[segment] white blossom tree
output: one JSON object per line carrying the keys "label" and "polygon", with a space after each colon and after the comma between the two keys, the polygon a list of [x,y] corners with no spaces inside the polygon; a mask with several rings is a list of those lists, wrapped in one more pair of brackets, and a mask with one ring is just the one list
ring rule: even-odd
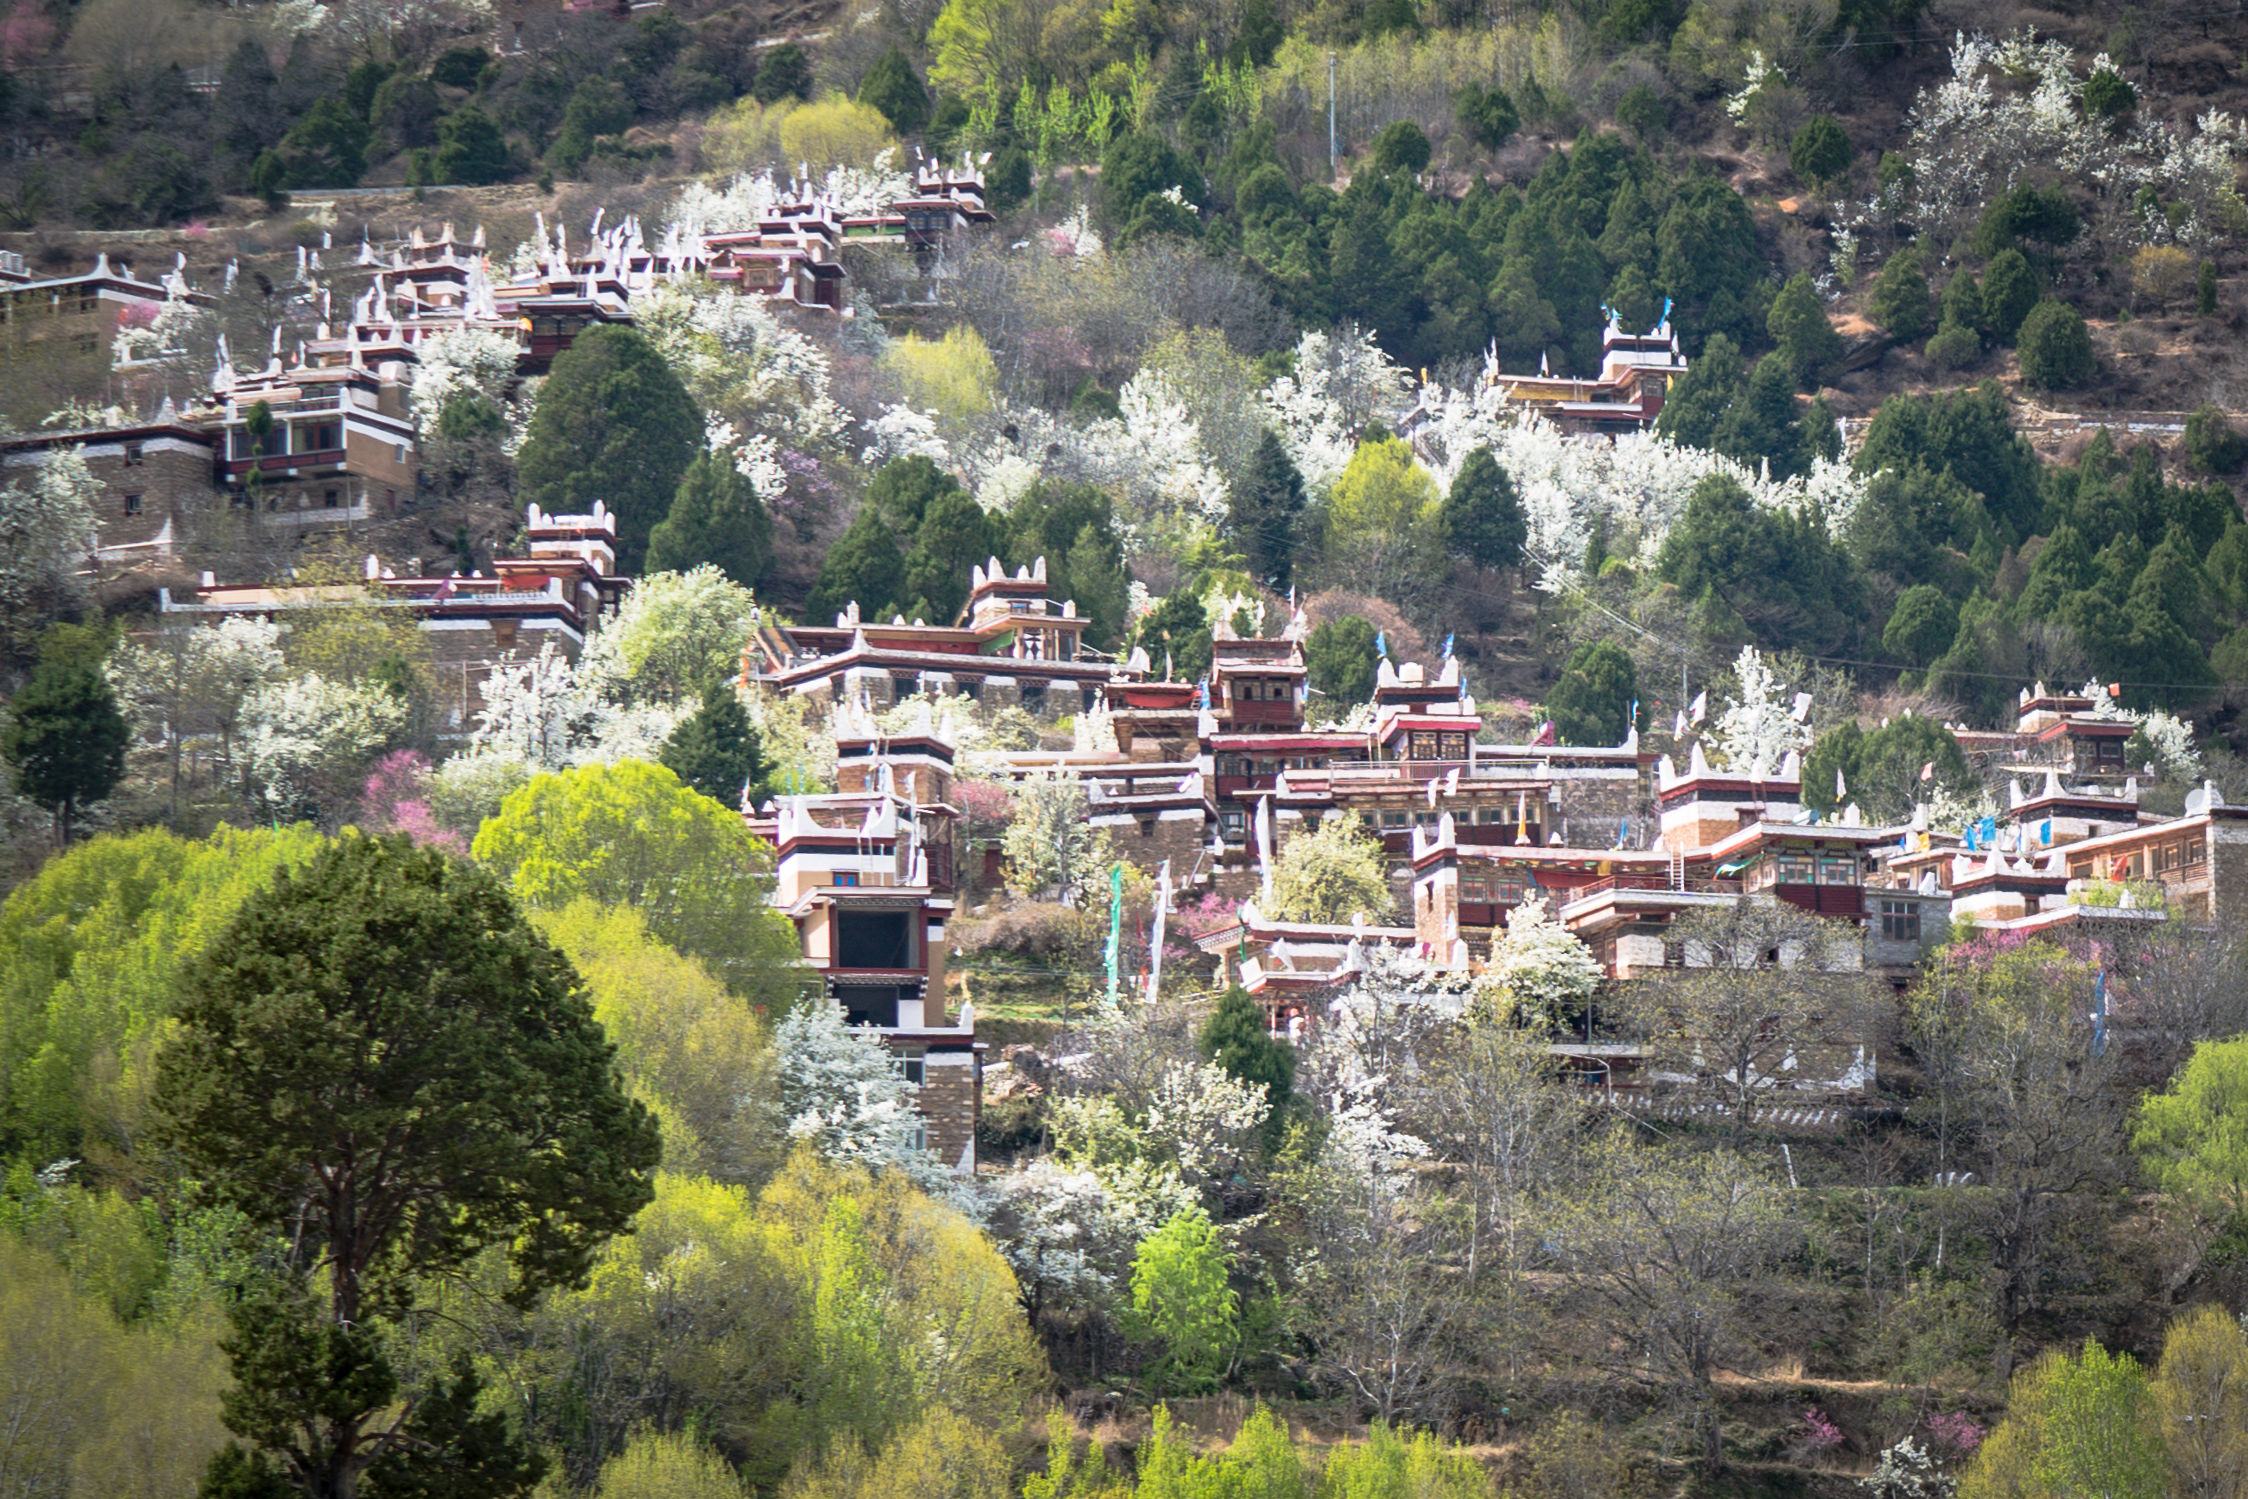
{"label": "white blossom tree", "polygon": [[59,449],[51,453],[29,480],[17,479],[0,486],[0,633],[6,645],[20,651],[50,620],[83,607],[91,598],[87,577],[97,538],[94,505],[104,491],[75,449]]}
{"label": "white blossom tree", "polygon": [[1602,969],[1585,943],[1556,919],[1544,897],[1532,897],[1510,911],[1505,929],[1493,945],[1490,963],[1480,978],[1478,991],[1496,1017],[1535,1027],[1555,1027],[1564,1015],[1588,1002],[1601,980]]}
{"label": "white blossom tree", "polygon": [[505,414],[509,408],[508,394],[515,381],[520,345],[515,334],[497,327],[465,323],[418,342],[409,402],[417,430],[426,438],[437,430],[437,422],[450,402],[477,395],[490,402],[495,411]]}
{"label": "white blossom tree", "polygon": [[926,1186],[942,1187],[947,1175],[929,1152],[915,1141],[921,1123],[914,1086],[907,1081],[899,1063],[878,1038],[847,1029],[840,1005],[815,997],[795,1008],[774,1030],[774,1045],[779,1064],[781,1114],[790,1139],[807,1142],[831,1159],[904,1172]]}
{"label": "white blossom tree", "polygon": [[264,683],[252,692],[244,706],[243,770],[247,788],[265,815],[279,819],[315,819],[340,809],[368,763],[404,725],[409,712],[404,700],[384,686],[331,681],[314,672]]}
{"label": "white blossom tree", "polygon": [[108,673],[121,701],[129,707],[142,742],[163,745],[169,752],[175,795],[181,786],[183,749],[192,740],[215,734],[219,740],[218,764],[232,770],[235,740],[241,732],[251,698],[286,675],[281,624],[261,617],[228,616],[215,625],[169,624],[150,646],[124,642],[108,661]]}
{"label": "white blossom tree", "polygon": [[1761,652],[1752,645],[1743,647],[1735,665],[1738,693],[1718,721],[1716,741],[1726,767],[1752,776],[1776,776],[1789,753],[1800,753],[1811,747],[1810,723],[1795,718],[1792,690],[1768,666]]}
{"label": "white blossom tree", "polygon": [[1028,895],[1062,899],[1066,904],[1088,905],[1099,899],[1101,883],[1111,864],[1110,842],[1104,830],[1091,826],[1085,788],[1074,773],[1030,778],[1018,790],[1016,815],[1002,839],[1010,887]]}

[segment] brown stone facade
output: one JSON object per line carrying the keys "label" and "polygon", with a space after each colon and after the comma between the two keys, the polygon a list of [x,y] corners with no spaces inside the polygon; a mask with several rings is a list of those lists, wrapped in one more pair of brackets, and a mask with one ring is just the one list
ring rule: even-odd
{"label": "brown stone facade", "polygon": [[957,1169],[964,1160],[971,1172],[975,1163],[976,1128],[980,1119],[981,1091],[981,1059],[971,1050],[931,1050],[922,1059],[922,1076],[918,1104],[926,1124],[929,1150],[946,1169]]}
{"label": "brown stone facade", "polygon": [[175,559],[185,551],[218,505],[213,439],[199,430],[171,422],[140,426],[24,435],[0,444],[0,479],[28,481],[53,452],[74,450],[106,492],[95,504],[98,556],[106,567]]}

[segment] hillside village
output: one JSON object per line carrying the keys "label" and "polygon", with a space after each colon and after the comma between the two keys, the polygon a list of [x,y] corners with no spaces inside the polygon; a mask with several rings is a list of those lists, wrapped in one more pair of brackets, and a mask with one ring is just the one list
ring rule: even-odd
{"label": "hillside village", "polygon": [[2225,6],[1353,1],[1068,7],[1030,0],[785,7],[717,0],[22,0],[0,19],[0,1496],[536,1496],[540,1499],[2050,1499],[2248,1495],[2248,1104],[2248,417],[2237,360],[2248,306],[2248,22]]}

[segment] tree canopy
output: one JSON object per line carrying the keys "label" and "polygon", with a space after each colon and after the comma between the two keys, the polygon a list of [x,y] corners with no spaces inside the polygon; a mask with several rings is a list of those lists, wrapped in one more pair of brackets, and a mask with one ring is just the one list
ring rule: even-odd
{"label": "tree canopy", "polygon": [[602,324],[584,330],[556,360],[540,390],[517,462],[523,498],[553,513],[583,513],[600,500],[617,516],[619,565],[629,574],[641,571],[652,531],[669,517],[687,471],[703,444],[703,417],[674,370],[640,331],[623,325]]}

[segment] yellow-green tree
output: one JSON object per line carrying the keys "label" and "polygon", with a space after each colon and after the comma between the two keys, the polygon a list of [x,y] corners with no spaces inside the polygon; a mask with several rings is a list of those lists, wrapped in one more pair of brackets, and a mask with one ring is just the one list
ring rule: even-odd
{"label": "yellow-green tree", "polygon": [[961,324],[948,329],[940,339],[930,340],[909,332],[889,345],[880,358],[882,372],[896,381],[908,405],[957,422],[989,413],[998,383],[997,367],[982,337],[974,328]]}
{"label": "yellow-green tree", "polygon": [[779,122],[779,144],[785,160],[806,165],[815,177],[835,167],[868,168],[882,151],[895,149],[898,143],[886,117],[876,108],[835,94],[789,111]]}
{"label": "yellow-green tree", "polygon": [[1361,444],[1329,495],[1324,524],[1324,565],[1327,578],[1356,591],[1374,594],[1407,607],[1426,599],[1445,577],[1442,497],[1433,478],[1415,463],[1409,446],[1400,440],[1388,438]]}
{"label": "yellow-green tree", "polygon": [[669,1433],[648,1429],[635,1433],[623,1450],[602,1465],[596,1489],[597,1499],[749,1499],[750,1488],[733,1470],[724,1457],[690,1432]]}
{"label": "yellow-green tree", "polygon": [[1374,924],[1386,922],[1393,904],[1381,843],[1355,817],[1325,819],[1312,829],[1290,836],[1274,861],[1270,916],[1283,920],[1343,924],[1362,912]]}
{"label": "yellow-green tree", "polygon": [[765,904],[774,880],[771,847],[749,833],[738,814],[684,786],[668,768],[642,761],[625,761],[539,776],[509,796],[476,836],[473,856],[499,872],[522,902],[533,909],[555,909],[581,897],[638,908],[657,937],[705,961],[734,991],[770,1006],[792,996],[797,943],[789,923]]}
{"label": "yellow-green tree", "polygon": [[2235,1499],[2248,1492],[2248,1332],[2225,1307],[2211,1304],[2191,1310],[2170,1322],[2154,1382],[2154,1399],[2171,1468],[2173,1492],[2196,1499]]}
{"label": "yellow-green tree", "polygon": [[712,975],[706,966],[657,940],[639,910],[580,899],[534,915],[534,925],[569,958],[586,983],[596,1018],[614,1045],[629,1091],[655,1114],[663,1130],[666,1168],[739,1184],[754,1184],[767,1178],[786,1154],[776,1113],[775,1063],[764,1017]]}
{"label": "yellow-green tree", "polygon": [[1959,1499],[2160,1499],[2166,1488],[2167,1466],[2154,1398],[2144,1369],[2127,1353],[2111,1355],[2094,1340],[2087,1339],[2079,1356],[2052,1350],[2014,1378],[2006,1418],[1981,1446],[1959,1482]]}

